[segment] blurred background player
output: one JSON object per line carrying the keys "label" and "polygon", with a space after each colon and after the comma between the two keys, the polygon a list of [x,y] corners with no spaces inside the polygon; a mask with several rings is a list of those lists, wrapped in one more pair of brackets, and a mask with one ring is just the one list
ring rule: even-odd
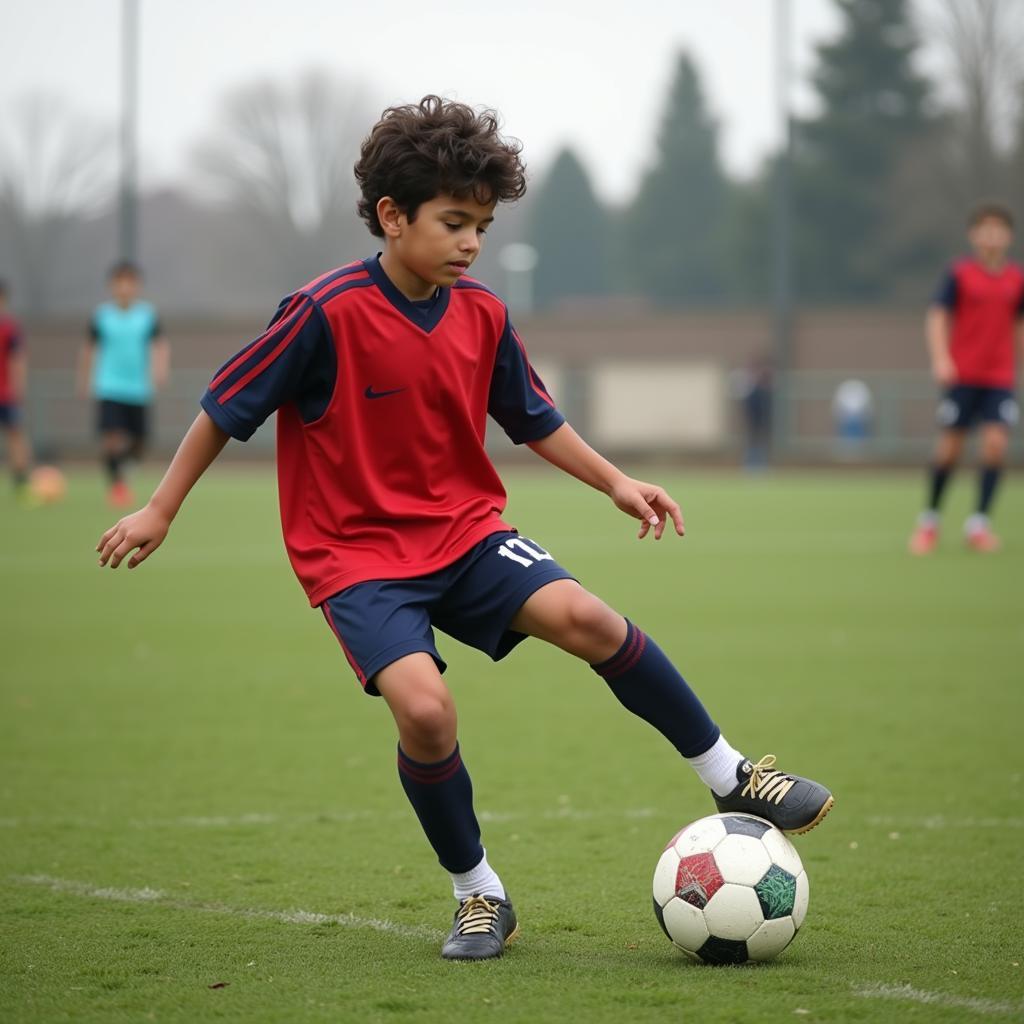
{"label": "blurred background player", "polygon": [[27,367],[19,325],[8,309],[8,295],[6,282],[0,280],[0,424],[6,433],[8,458],[16,493],[20,496],[25,494],[28,477],[29,455],[28,441],[21,424],[20,405],[24,398],[27,373]]}
{"label": "blurred background player", "polygon": [[969,220],[968,239],[974,256],[957,261],[945,276],[927,313],[926,334],[933,376],[945,392],[937,413],[941,430],[930,475],[929,499],[909,542],[912,554],[929,554],[938,542],[940,506],[946,486],[961,454],[968,429],[980,422],[980,472],[976,511],[965,521],[965,541],[977,551],[996,551],[1000,543],[990,527],[989,513],[1005,460],[1011,429],[1020,414],[1014,394],[1017,348],[1024,345],[1024,269],[1006,259],[1013,237],[1013,215],[1002,205],[991,203],[976,207]]}
{"label": "blurred background player", "polygon": [[139,269],[131,262],[120,262],[111,269],[108,280],[111,298],[97,307],[90,322],[88,342],[83,346],[79,368],[79,392],[84,395],[91,393],[96,400],[102,459],[109,478],[109,500],[114,507],[123,507],[131,502],[132,495],[123,478],[124,460],[141,458],[148,432],[148,412],[155,390],[163,387],[169,375],[169,347],[162,335],[157,312],[151,304],[141,299],[142,278]]}

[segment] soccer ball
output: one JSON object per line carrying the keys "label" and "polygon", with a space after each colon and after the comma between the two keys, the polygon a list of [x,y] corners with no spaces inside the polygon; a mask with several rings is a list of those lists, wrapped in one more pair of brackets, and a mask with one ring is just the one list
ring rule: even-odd
{"label": "soccer ball", "polygon": [[772,959],[790,943],[805,918],[809,895],[808,879],[794,846],[782,832],[763,819],[745,814],[725,813],[702,818],[683,828],[669,843],[658,862],[653,879],[654,912],[667,937],[690,957],[712,964],[735,964]]}
{"label": "soccer ball", "polygon": [[58,468],[48,465],[41,465],[32,470],[29,479],[30,492],[36,500],[44,504],[55,503],[63,499],[66,492],[66,481],[63,474]]}

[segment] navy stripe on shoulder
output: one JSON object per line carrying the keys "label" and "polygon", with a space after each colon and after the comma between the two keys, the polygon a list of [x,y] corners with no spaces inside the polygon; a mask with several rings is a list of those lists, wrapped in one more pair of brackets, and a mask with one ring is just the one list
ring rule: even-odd
{"label": "navy stripe on shoulder", "polygon": [[365,268],[362,261],[358,261],[327,272],[309,282],[301,291],[311,295],[324,289],[337,281],[354,274],[363,272]]}
{"label": "navy stripe on shoulder", "polygon": [[367,277],[352,281],[344,281],[336,287],[325,294],[321,294],[316,300],[321,307],[343,293],[353,290],[372,286],[374,283],[371,278]]}

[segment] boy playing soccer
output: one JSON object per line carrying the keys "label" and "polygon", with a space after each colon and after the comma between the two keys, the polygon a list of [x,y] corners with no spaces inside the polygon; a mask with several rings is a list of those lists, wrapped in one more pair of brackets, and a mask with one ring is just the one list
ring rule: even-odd
{"label": "boy playing soccer", "polygon": [[989,512],[1003,467],[1011,428],[1020,416],[1014,394],[1017,346],[1024,347],[1024,269],[1006,260],[1014,231],[1011,212],[996,204],[985,204],[972,212],[967,233],[974,257],[957,261],[944,277],[926,317],[926,334],[933,376],[944,392],[937,414],[941,430],[930,474],[928,502],[911,537],[909,547],[913,555],[931,554],[939,540],[939,509],[946,486],[960,456],[969,428],[981,423],[981,466],[976,511],[965,522],[965,542],[980,552],[996,551],[1000,544],[990,525]]}
{"label": "boy playing soccer", "polygon": [[126,459],[141,459],[148,431],[148,411],[154,392],[165,384],[169,373],[169,346],[162,336],[157,312],[151,304],[141,299],[141,272],[131,262],[120,262],[111,269],[109,276],[111,299],[97,306],[91,319],[87,343],[83,347],[79,364],[79,392],[84,395],[91,392],[97,403],[97,426],[100,436],[102,457],[109,479],[109,503],[115,507],[124,507],[134,500],[123,476],[123,465]]}
{"label": "boy playing soccer", "polygon": [[7,303],[8,296],[6,282],[0,280],[0,425],[6,434],[10,467],[16,495],[24,495],[27,486],[30,455],[28,441],[21,424],[20,405],[24,397],[26,381],[26,363],[20,327],[16,319],[8,312]]}
{"label": "boy playing soccer", "polygon": [[518,145],[501,138],[495,114],[428,95],[419,104],[388,109],[364,142],[355,173],[361,187],[360,214],[384,244],[382,254],[331,271],[283,299],[266,332],[224,365],[203,397],[201,410],[148,504],[104,533],[99,543],[100,564],[138,566],[160,545],[189,490],[232,437],[245,440],[270,413],[277,410],[279,496],[286,547],[312,605],[319,606],[365,692],[383,697],[398,725],[398,777],[440,862],[450,874],[458,905],[443,957],[472,960],[499,956],[518,925],[504,885],[487,860],[473,806],[471,780],[457,743],[455,706],[441,675],[446,666],[435,644],[433,626],[499,660],[528,636],[539,637],[588,662],[625,706],[664,734],[710,788],[718,808],[758,814],[790,832],[806,832],[820,821],[834,802],[824,786],[777,770],[770,754],[754,765],[728,744],[697,698],[653,640],[578,584],[536,541],[520,536],[501,520],[506,494],[483,446],[487,413],[518,443],[607,495],[620,510],[640,521],[639,536],[660,539],[670,520],[680,536],[684,524],[678,506],[661,487],[629,478],[585,444],[565,421],[531,365],[502,301],[468,275],[498,202],[518,199],[526,189]]}

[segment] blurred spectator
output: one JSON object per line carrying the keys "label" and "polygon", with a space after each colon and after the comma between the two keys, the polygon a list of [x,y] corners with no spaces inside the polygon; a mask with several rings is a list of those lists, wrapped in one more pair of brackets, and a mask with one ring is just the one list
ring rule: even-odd
{"label": "blurred spectator", "polygon": [[870,436],[873,414],[873,398],[869,387],[863,380],[852,378],[843,381],[836,390],[832,404],[832,413],[841,453],[847,455],[858,455],[864,450],[866,439]]}
{"label": "blurred spectator", "polygon": [[731,376],[731,388],[734,398],[740,403],[744,428],[744,466],[749,470],[757,471],[766,468],[769,462],[772,425],[773,383],[773,369],[771,360],[767,356],[759,355],[752,358],[745,367],[734,370]]}

